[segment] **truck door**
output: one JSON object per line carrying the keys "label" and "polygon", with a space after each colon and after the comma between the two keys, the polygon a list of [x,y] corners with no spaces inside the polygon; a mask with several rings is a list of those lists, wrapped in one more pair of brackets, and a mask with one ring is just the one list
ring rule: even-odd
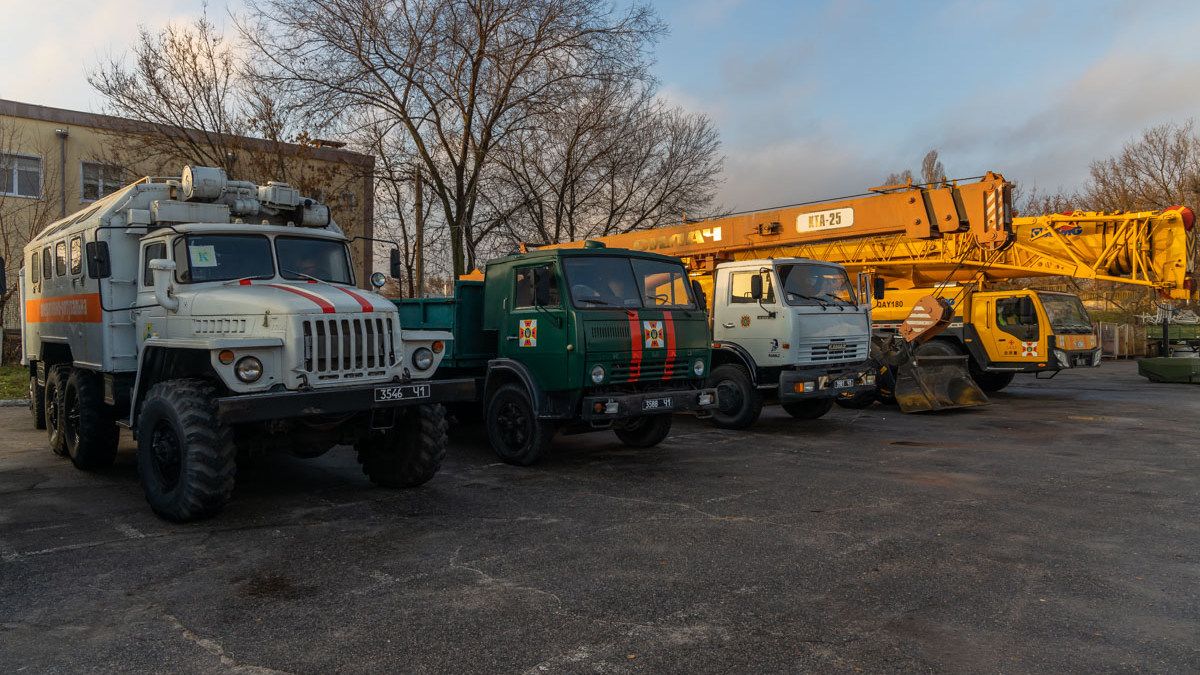
{"label": "truck door", "polygon": [[[759,366],[771,366],[773,360],[781,360],[781,342],[787,342],[787,325],[774,290],[773,275],[769,269],[755,270],[730,270],[723,297],[714,297],[714,338],[739,344],[750,353]],[[761,302],[752,296],[752,281],[755,276],[762,278],[762,295]],[[718,302],[725,307],[719,309]]]}
{"label": "truck door", "polygon": [[153,289],[153,276],[149,267],[150,260],[168,258],[166,241],[157,241],[142,245],[140,271],[138,280],[137,309],[133,310],[138,349],[139,353],[142,343],[148,338],[165,329],[166,310],[156,304]]}
{"label": "truck door", "polygon": [[512,293],[510,299],[512,310],[505,319],[507,325],[501,332],[501,355],[518,361],[528,366],[541,386],[547,390],[568,388],[567,356],[568,328],[560,282],[561,276],[554,262],[542,262],[514,269]]}
{"label": "truck door", "polygon": [[986,318],[991,328],[981,336],[990,355],[994,360],[1008,362],[1031,362],[1044,361],[1047,357],[1047,343],[1040,338],[1041,324],[1034,299],[1028,295],[998,296],[984,304],[990,312]]}

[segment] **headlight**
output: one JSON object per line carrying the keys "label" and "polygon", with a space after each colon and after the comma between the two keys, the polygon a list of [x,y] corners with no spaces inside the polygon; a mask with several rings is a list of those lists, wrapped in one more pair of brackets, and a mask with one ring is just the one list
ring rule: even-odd
{"label": "headlight", "polygon": [[1069,368],[1071,365],[1068,356],[1065,351],[1054,349],[1054,354],[1059,363],[1060,366],[1064,368]]}
{"label": "headlight", "polygon": [[251,356],[247,356],[240,359],[235,366],[235,374],[238,379],[247,383],[251,383],[260,379],[263,373],[263,367],[261,361],[255,357]]}
{"label": "headlight", "polygon": [[591,371],[591,379],[596,384],[600,384],[603,382],[605,375],[605,369],[600,365],[595,365]]}
{"label": "headlight", "polygon": [[1102,351],[1098,349],[1093,353],[1093,359],[1092,366],[1099,366],[1102,361]]}
{"label": "headlight", "polygon": [[428,347],[418,347],[413,353],[412,358],[413,364],[417,369],[422,371],[427,370],[434,364],[434,353]]}
{"label": "headlight", "polygon": [[705,367],[704,363],[702,359],[698,359],[693,362],[692,369],[696,377],[702,377],[705,371]]}

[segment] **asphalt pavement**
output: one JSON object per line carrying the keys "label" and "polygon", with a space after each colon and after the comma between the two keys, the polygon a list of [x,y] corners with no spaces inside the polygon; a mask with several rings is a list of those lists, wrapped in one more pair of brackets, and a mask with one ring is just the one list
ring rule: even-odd
{"label": "asphalt pavement", "polygon": [[728,432],[680,417],[665,443],[651,450],[626,450],[610,432],[558,438],[551,458],[532,469],[498,464],[478,429],[460,428],[443,471],[422,488],[394,492],[371,487],[345,448],[313,461],[273,456],[241,469],[235,499],[220,517],[179,526],[156,519],[141,497],[129,439],[114,468],[90,475],[51,454],[24,409],[0,408],[0,671],[470,672],[1137,671],[1200,671],[1200,386],[1150,384],[1128,363],[1107,363],[1101,369],[1063,373],[1049,382],[1023,377],[983,409],[905,416],[892,409],[836,410],[820,421],[796,422],[774,407],[748,432]]}

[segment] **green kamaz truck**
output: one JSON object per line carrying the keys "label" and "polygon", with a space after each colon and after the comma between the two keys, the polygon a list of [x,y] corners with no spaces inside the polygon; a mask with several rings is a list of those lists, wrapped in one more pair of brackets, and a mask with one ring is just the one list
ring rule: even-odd
{"label": "green kamaz truck", "polygon": [[406,328],[450,330],[453,335],[436,375],[441,378],[475,378],[477,411],[482,412],[490,442],[501,459],[512,464],[531,465],[545,455],[555,434],[611,429],[625,445],[651,448],[669,435],[673,413],[684,411],[707,417],[716,406],[716,390],[704,386],[710,360],[711,339],[703,299],[678,259],[651,253],[607,248],[595,242],[585,248],[542,251],[505,257],[487,264],[483,281],[458,281],[454,297],[395,300]]}

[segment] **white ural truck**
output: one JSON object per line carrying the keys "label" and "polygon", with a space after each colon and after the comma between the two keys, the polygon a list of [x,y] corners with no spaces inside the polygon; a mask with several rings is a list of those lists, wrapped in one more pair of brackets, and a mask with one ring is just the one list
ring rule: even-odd
{"label": "white ural truck", "polygon": [[816,419],[828,412],[838,397],[849,397],[875,388],[876,371],[868,360],[871,334],[870,310],[872,290],[863,274],[853,286],[843,266],[804,258],[777,258],[718,263],[711,274],[713,351],[709,385],[718,388],[718,408],[711,419],[719,427],[737,429],[748,427],[757,420],[766,401],[776,401],[795,419]]}
{"label": "white ural truck", "polygon": [[[436,473],[445,454],[446,426],[442,402],[471,399],[472,380],[430,380],[452,335],[443,331],[403,331],[393,302],[356,287],[347,238],[331,219],[328,207],[305,198],[292,185],[228,180],[221,168],[185,167],[181,178],[145,178],[44,229],[25,247],[21,280],[23,363],[29,367],[31,408],[36,426],[48,429],[50,449],[85,470],[113,463],[121,426],[131,429],[137,442],[137,467],[147,500],[158,515],[177,522],[206,517],[219,511],[232,495],[237,457],[274,449],[312,458],[339,444],[354,445],[367,478],[384,487],[420,486]],[[371,285],[382,286],[385,276],[376,272]],[[398,266],[398,252],[393,250],[393,276]]]}

